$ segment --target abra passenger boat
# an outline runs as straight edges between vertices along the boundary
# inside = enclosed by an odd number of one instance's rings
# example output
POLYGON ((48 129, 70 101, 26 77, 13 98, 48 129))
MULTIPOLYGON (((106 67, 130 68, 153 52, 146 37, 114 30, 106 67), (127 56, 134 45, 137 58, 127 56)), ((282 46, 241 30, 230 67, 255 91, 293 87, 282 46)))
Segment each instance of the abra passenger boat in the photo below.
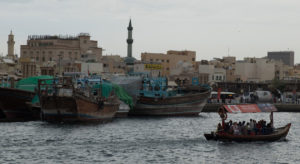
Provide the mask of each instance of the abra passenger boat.
MULTIPOLYGON (((288 133, 291 126, 291 123, 289 123, 283 127, 278 128, 274 128, 274 129, 271 133, 267 134, 247 135, 239 135, 231 134, 227 132, 224 132, 224 130, 209 133, 205 134, 204 135, 207 140, 214 140, 225 141, 244 142, 249 142, 258 141, 269 142, 281 140, 285 139, 288 133)), ((224 126, 226 118, 227 118, 226 109, 230 109, 227 107, 221 107, 219 111, 219 114, 222 120, 222 129, 224 129, 224 126)), ((270 117, 270 123, 273 124, 273 113, 274 107, 272 107, 270 117)), ((258 113, 260 110, 258 107, 256 110, 258 113)), ((246 111, 245 109, 250 110, 246 108, 243 110, 245 111, 240 111, 238 112, 242 112, 246 111)), ((230 110, 231 113, 234 110, 230 110)), ((266 108, 263 109, 266 110, 266 108)))
POLYGON ((285 126, 280 128, 276 128, 271 134, 265 135, 236 135, 225 133, 221 133, 213 132, 209 134, 204 134, 205 138, 208 140, 214 140, 227 141, 244 142, 259 141, 263 141, 270 142, 285 139, 285 138, 287 135, 291 126, 291 123, 290 123, 285 126))
POLYGON ((142 90, 140 90, 140 94, 136 103, 133 109, 128 113, 131 115, 158 116, 194 116, 199 114, 202 110, 205 105, 210 94, 210 88, 198 88, 197 90, 193 89, 192 90, 186 89, 181 89, 183 90, 172 88, 170 87, 166 78, 162 77, 157 78, 144 78, 143 83, 142 90))
POLYGON ((42 113, 42 120, 50 122, 90 122, 95 121, 99 122, 110 121, 115 115, 119 107, 119 103, 117 98, 114 94, 107 97, 101 96, 101 86, 99 90, 94 90, 91 88, 85 88, 81 91, 80 88, 75 89, 71 78, 64 77, 57 79, 51 84, 47 84, 42 80, 39 81, 39 94, 42 113))

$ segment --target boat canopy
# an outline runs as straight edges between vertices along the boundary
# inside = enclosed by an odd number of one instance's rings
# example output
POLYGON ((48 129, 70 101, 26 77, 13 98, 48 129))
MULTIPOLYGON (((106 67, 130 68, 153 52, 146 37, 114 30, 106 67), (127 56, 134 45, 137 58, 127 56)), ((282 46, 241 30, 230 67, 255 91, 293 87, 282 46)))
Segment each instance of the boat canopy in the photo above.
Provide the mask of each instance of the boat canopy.
POLYGON ((223 105, 227 112, 232 113, 248 113, 265 112, 272 112, 277 111, 277 108, 272 104, 267 103, 263 104, 249 104, 233 105, 223 105))
POLYGON ((112 94, 111 93, 113 90, 114 92, 118 97, 121 100, 132 108, 134 104, 133 105, 133 100, 131 96, 128 95, 124 88, 116 84, 115 84, 108 82, 102 82, 101 84, 97 84, 93 86, 93 89, 99 89, 101 85, 101 90, 102 96, 107 97, 112 94))
POLYGON ((43 76, 38 76, 25 78, 17 82, 16 87, 18 89, 25 90, 29 91, 34 92, 38 85, 38 80, 43 79, 48 79, 47 82, 48 83, 52 83, 52 81, 53 77, 51 76, 45 75, 41 75, 43 76))

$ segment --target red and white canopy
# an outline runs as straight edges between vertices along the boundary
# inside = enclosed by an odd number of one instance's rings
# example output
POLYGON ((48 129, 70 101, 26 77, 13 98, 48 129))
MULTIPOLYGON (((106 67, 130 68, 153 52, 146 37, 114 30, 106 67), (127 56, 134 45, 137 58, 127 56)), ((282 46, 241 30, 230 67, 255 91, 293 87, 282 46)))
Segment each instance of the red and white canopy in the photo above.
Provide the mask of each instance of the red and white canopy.
POLYGON ((239 105, 224 105, 225 109, 230 113, 249 113, 264 112, 268 112, 277 111, 277 108, 272 104, 243 104, 239 105))

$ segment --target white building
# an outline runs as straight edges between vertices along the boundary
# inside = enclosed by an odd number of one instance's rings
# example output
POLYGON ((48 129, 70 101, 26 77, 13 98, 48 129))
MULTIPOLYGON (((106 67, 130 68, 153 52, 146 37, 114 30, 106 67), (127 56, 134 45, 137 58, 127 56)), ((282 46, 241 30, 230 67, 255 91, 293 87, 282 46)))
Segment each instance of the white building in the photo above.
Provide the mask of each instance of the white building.
POLYGON ((209 76, 209 83, 220 82, 226 81, 226 70, 223 68, 215 68, 215 66, 213 65, 199 65, 199 73, 208 74, 209 76))
POLYGON ((179 75, 185 73, 194 73, 195 69, 193 68, 193 64, 192 64, 188 62, 179 61, 176 65, 175 68, 174 68, 170 70, 170 74, 171 76, 174 75, 179 75))

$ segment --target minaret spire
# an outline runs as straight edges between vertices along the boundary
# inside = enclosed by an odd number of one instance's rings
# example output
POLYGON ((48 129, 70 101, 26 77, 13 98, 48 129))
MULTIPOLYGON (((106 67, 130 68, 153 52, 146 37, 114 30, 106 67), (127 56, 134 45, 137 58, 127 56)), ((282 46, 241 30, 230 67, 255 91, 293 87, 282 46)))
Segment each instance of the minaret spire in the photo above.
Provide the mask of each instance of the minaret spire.
POLYGON ((131 21, 131 20, 130 18, 129 25, 127 28, 128 32, 127 45, 127 57, 132 57, 132 45, 133 41, 132 34, 133 29, 131 21))
POLYGON ((127 28, 128 32, 128 37, 126 41, 127 43, 127 56, 124 61, 125 61, 126 64, 128 68, 127 67, 127 72, 133 72, 133 66, 136 59, 133 57, 132 56, 132 45, 133 41, 132 34, 133 29, 131 20, 130 18, 129 24, 127 28))

